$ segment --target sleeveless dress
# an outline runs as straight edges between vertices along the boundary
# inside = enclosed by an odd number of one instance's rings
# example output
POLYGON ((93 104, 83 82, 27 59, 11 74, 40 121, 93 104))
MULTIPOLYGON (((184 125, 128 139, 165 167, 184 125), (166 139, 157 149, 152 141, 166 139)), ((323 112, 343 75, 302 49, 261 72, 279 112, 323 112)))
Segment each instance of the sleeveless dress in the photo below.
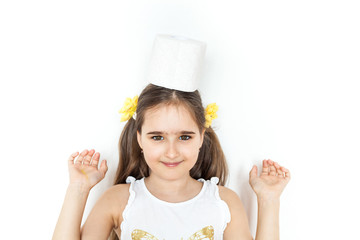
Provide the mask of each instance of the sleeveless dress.
POLYGON ((209 180, 205 180, 201 178, 196 181, 204 182, 202 188, 198 195, 191 199, 183 202, 175 203, 166 202, 157 198, 149 192, 144 181, 144 177, 138 181, 133 176, 128 176, 125 182, 131 184, 129 188, 130 195, 126 206, 122 214, 123 220, 120 226, 121 230, 121 240, 222 240, 224 231, 231 218, 229 208, 225 201, 221 200, 217 184, 219 180, 217 177, 213 177, 209 180))

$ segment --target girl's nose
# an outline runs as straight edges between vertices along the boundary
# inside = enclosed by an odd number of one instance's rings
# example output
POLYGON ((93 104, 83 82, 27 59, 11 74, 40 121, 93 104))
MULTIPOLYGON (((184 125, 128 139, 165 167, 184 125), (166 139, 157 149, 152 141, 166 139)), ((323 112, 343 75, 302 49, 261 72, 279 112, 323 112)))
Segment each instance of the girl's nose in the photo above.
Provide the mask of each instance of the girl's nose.
POLYGON ((177 144, 173 143, 170 142, 167 147, 166 152, 166 157, 170 159, 174 159, 174 158, 178 157, 179 154, 177 150, 176 145, 177 144))

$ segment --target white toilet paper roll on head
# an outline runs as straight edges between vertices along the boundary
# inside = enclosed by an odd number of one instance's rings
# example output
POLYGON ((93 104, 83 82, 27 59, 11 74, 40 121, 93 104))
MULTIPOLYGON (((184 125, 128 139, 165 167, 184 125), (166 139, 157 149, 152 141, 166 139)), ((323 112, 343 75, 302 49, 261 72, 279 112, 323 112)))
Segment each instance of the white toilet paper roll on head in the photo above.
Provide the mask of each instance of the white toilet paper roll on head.
POLYGON ((158 34, 155 39, 152 50, 147 78, 149 83, 160 86, 181 91, 192 92, 198 89, 201 71, 205 55, 206 47, 206 43, 196 40, 181 36, 158 34))

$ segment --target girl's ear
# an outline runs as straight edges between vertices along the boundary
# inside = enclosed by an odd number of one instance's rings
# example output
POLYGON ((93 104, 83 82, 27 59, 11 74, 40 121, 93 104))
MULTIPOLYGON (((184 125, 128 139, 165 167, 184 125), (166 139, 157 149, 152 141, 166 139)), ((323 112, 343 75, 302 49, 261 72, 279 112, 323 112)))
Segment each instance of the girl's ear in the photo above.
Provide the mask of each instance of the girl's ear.
POLYGON ((137 131, 137 140, 139 145, 141 149, 143 149, 141 141, 141 133, 140 135, 139 131, 137 131))

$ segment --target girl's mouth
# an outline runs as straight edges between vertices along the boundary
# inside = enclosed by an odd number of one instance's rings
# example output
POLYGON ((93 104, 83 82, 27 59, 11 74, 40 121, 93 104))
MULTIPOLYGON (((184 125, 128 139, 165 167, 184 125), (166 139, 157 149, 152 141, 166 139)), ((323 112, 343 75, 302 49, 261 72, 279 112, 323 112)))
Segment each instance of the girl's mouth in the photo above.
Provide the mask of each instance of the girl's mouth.
POLYGON ((171 163, 169 162, 170 163, 166 162, 162 162, 165 166, 170 167, 175 167, 179 165, 182 161, 178 162, 171 163))

